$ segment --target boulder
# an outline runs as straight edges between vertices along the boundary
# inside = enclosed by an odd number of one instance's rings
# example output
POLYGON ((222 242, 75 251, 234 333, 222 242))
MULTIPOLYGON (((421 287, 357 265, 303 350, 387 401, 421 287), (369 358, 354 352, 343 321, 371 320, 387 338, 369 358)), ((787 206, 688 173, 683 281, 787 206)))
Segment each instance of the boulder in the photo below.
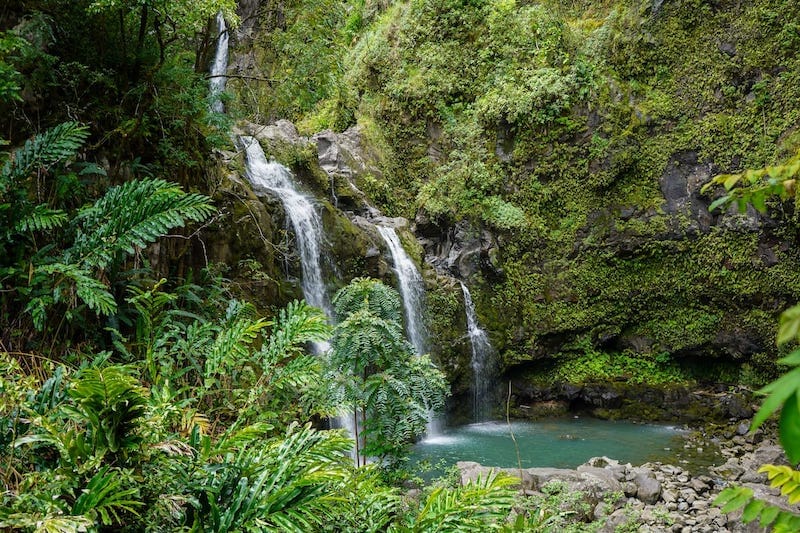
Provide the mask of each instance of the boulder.
POLYGON ((643 472, 636 475, 633 481, 637 487, 636 498, 647 504, 654 504, 660 499, 662 487, 660 483, 652 472, 643 472))

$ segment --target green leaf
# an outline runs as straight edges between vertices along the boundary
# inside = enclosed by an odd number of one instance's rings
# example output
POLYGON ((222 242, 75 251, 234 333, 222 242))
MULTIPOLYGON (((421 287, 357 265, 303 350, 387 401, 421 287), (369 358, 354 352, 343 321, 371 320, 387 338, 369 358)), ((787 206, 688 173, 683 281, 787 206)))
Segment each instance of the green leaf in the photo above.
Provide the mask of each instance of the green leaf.
MULTIPOLYGON (((732 494, 723 505, 721 509, 723 513, 729 513, 739 509, 746 505, 753 497, 753 492, 751 489, 740 487, 736 487, 732 489, 732 494)), ((722 496, 722 492, 714 504, 719 504, 722 496)))
POLYGON ((766 213, 766 195, 765 191, 755 191, 750 200, 754 208, 761 213, 766 213))
POLYGON ((726 176, 723 185, 725 189, 730 191, 739 181, 741 178, 741 174, 736 174, 734 175, 730 175, 726 176))
POLYGON ((712 202, 708 209, 711 213, 712 212, 719 207, 727 205, 731 200, 730 196, 726 195, 719 198, 712 202))
POLYGON ((761 515, 760 522, 760 527, 766 527, 770 525, 776 519, 780 512, 779 508, 771 506, 767 506, 764 510, 761 515))
POLYGON ((796 392, 787 399, 782 410, 779 425, 779 433, 780 441, 786 451, 787 457, 792 464, 797 465, 800 461, 800 395, 796 392))
POLYGON ((800 366, 800 348, 791 353, 787 356, 782 358, 777 361, 778 364, 789 366, 800 366))
POLYGON ((755 430, 793 394, 795 394, 800 386, 800 366, 789 372, 777 380, 769 384, 758 392, 758 393, 768 395, 761 407, 754 417, 751 426, 751 430, 755 430))
POLYGON ((746 505, 743 511, 742 520, 745 524, 751 522, 759 517, 761 512, 767 504, 765 502, 757 499, 753 499, 746 505))
POLYGON ((777 339, 778 346, 797 339, 798 331, 800 331, 800 305, 795 305, 782 313, 779 320, 779 329, 777 339))

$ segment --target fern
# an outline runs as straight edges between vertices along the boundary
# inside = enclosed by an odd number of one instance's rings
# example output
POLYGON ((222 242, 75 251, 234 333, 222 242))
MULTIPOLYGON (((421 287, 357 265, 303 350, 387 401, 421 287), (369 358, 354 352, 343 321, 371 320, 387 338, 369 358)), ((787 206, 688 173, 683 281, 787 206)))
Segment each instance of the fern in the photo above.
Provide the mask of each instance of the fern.
POLYGON ((75 122, 67 122, 58 125, 27 141, 24 146, 14 152, 12 157, 5 164, 0 172, 0 196, 16 183, 27 177, 36 167, 47 166, 72 158, 89 136, 88 128, 75 122))
POLYGON ((135 378, 130 375, 130 369, 122 366, 110 366, 102 369, 90 368, 83 370, 69 391, 69 395, 76 401, 77 406, 66 410, 76 420, 89 426, 95 452, 100 453, 106 450, 117 452, 137 444, 139 439, 134 432, 137 423, 145 413, 147 390, 140 386, 135 378))
POLYGON ((509 488, 517 482, 514 478, 500 475, 490 475, 453 489, 437 488, 430 494, 417 514, 409 518, 405 524, 395 524, 388 531, 395 533, 436 533, 470 531, 482 531, 499 530, 514 504, 515 492, 509 488))
POLYGON ((78 232, 74 245, 65 255, 70 261, 88 269, 95 268, 104 269, 118 260, 118 256, 134 253, 137 247, 143 248, 168 232, 172 228, 183 226, 188 221, 202 222, 215 211, 204 195, 184 193, 178 186, 159 179, 143 179, 110 188, 105 195, 92 205, 81 210, 76 219, 78 232))
POLYGON ((203 492, 207 507, 201 510, 200 517, 204 530, 217 531, 233 531, 238 530, 261 531, 270 530, 301 532, 317 530, 336 500, 327 494, 346 478, 347 471, 344 453, 349 446, 349 441, 336 432, 317 432, 309 425, 301 427, 293 423, 288 429, 285 437, 242 448, 234 457, 228 457, 224 463, 208 468, 208 478, 199 480, 197 488, 203 492))
POLYGON ((309 305, 305 302, 300 302, 295 300, 280 311, 267 343, 262 351, 263 356, 279 356, 284 357, 301 351, 303 344, 309 342, 321 342, 328 339, 332 331, 322 311, 309 305))
POLYGON ((336 316, 341 321, 360 310, 367 310, 374 315, 388 321, 401 322, 402 318, 402 308, 400 298, 398 293, 377 280, 368 278, 355 278, 345 287, 337 292, 333 300, 336 316))
POLYGON ((37 267, 34 272, 50 276, 61 275, 51 286, 53 291, 55 304, 63 300, 68 291, 63 290, 65 282, 72 282, 77 296, 91 309, 103 315, 109 315, 115 312, 117 308, 116 302, 106 286, 87 271, 73 264, 56 263, 37 267))
POLYGON ((206 360, 205 377, 206 388, 213 384, 213 376, 230 370, 250 357, 250 347, 268 323, 265 319, 254 319, 255 309, 251 304, 232 300, 227 310, 225 320, 209 352, 206 360))
POLYGON ((68 216, 64 211, 60 210, 51 209, 44 205, 36 205, 32 211, 17 221, 13 229, 15 233, 22 233, 28 231, 34 231, 51 230, 62 226, 68 221, 68 216))

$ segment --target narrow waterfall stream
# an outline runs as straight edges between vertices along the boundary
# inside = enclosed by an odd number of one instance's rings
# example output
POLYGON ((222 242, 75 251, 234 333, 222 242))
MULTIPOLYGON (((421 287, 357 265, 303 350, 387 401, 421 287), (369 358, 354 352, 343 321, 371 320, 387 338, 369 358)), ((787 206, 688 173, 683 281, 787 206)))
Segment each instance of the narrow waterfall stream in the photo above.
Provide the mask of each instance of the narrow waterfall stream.
MULTIPOLYGON (((265 191, 277 197, 283 205, 287 217, 293 228, 300 258, 302 274, 301 286, 305 300, 311 305, 318 307, 330 318, 333 314, 324 283, 320 261, 324 243, 324 234, 321 219, 310 197, 298 191, 290 171, 285 167, 274 161, 268 161, 258 140, 252 137, 242 136, 240 140, 246 151, 246 174, 256 192, 265 191)), ((347 429, 351 437, 357 433, 353 415, 341 415, 333 421, 335 426, 347 429)), ((321 354, 329 349, 328 342, 314 343, 314 351, 321 354)), ((356 458, 354 449, 351 455, 355 462, 356 458)))
POLYGON ((478 422, 487 420, 491 414, 490 393, 496 378, 494 367, 494 351, 487 334, 478 324, 474 303, 468 288, 464 283, 460 282, 463 293, 467 324, 472 353, 471 364, 473 371, 473 401, 474 419, 478 422))
MULTIPOLYGON (((383 226, 377 226, 378 231, 388 246, 398 279, 399 288, 402 298, 406 321, 406 331, 410 341, 418 356, 427 353, 427 335, 423 321, 425 300, 425 289, 421 275, 415 264, 404 250, 394 228, 383 226)), ((426 435, 430 437, 441 433, 440 421, 429 411, 426 435)))
POLYGON ((426 334, 423 322, 423 316, 425 296, 425 291, 422 278, 416 266, 401 245, 399 238, 394 228, 383 226, 376 227, 389 248, 398 280, 399 289, 402 297, 406 321, 406 331, 410 341, 418 355, 426 353, 426 334))
POLYGON ((326 292, 320 261, 323 251, 324 236, 321 219, 310 197, 298 191, 290 171, 279 163, 272 161, 268 161, 258 141, 252 137, 242 136, 240 139, 246 151, 246 174, 256 191, 265 191, 277 197, 283 205, 288 219, 293 227, 301 264, 302 276, 301 285, 304 297, 309 304, 321 308, 330 318, 333 314, 326 292))
POLYGON ((226 81, 225 75, 227 70, 228 62, 229 37, 227 27, 221 10, 216 17, 218 32, 217 45, 213 62, 210 68, 210 79, 209 83, 210 87, 211 110, 218 113, 224 112, 224 106, 219 96, 225 89, 226 81))

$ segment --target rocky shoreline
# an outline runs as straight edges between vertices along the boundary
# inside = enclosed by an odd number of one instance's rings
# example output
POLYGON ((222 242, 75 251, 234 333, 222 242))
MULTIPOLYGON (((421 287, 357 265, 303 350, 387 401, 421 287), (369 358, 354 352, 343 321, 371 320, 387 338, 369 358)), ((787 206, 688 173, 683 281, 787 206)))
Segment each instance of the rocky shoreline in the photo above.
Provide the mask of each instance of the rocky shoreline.
POLYGON ((707 473, 693 473, 683 467, 659 463, 646 463, 637 467, 605 457, 593 458, 575 469, 544 468, 515 469, 486 467, 474 462, 457 462, 462 484, 497 470, 521 479, 520 489, 532 502, 541 501, 555 494, 559 499, 560 512, 570 517, 570 524, 586 524, 580 531, 614 532, 619 531, 676 532, 682 533, 741 532, 763 531, 756 522, 745 525, 741 521, 741 512, 725 515, 712 502, 724 488, 732 484, 752 489, 756 497, 785 510, 800 512, 800 505, 790 506, 777 490, 769 487, 766 475, 756 472, 764 464, 787 464, 782 448, 762 434, 747 434, 744 424, 736 434, 718 444, 725 463, 708 469, 707 473))

